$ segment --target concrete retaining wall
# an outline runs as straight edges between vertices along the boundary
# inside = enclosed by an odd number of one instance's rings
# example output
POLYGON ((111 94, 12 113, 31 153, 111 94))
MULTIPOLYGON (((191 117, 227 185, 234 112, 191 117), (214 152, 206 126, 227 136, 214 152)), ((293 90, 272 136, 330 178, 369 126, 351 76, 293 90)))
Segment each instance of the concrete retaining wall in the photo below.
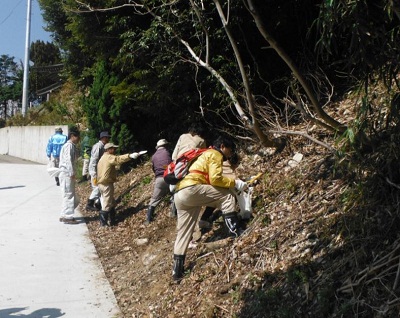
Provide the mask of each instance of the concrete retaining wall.
POLYGON ((8 127, 0 129, 0 154, 4 155, 8 155, 16 157, 35 162, 46 164, 48 161, 46 153, 46 148, 48 140, 55 132, 55 128, 60 127, 63 129, 63 133, 67 135, 68 133, 68 126, 64 125, 59 126, 32 126, 8 127))

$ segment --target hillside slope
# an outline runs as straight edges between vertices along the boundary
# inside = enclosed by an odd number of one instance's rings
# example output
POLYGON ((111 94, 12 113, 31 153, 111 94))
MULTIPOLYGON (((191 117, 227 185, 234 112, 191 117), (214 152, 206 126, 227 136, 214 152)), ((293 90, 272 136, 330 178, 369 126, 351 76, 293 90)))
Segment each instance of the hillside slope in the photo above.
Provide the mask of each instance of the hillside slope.
MULTIPOLYGON (((364 161, 355 167, 338 161, 328 149, 301 137, 293 137, 283 152, 275 155, 259 148, 245 153, 237 174, 244 179, 262 171, 263 175, 255 186, 253 199, 254 217, 249 223, 246 232, 238 239, 226 239, 221 218, 214 223, 212 230, 203 234, 196 246, 188 251, 186 265, 187 273, 180 285, 173 284, 171 278, 173 246, 176 234, 175 227, 176 219, 169 217, 169 202, 167 198, 157 209, 156 221, 149 226, 144 225, 147 204, 151 195, 154 179, 148 157, 127 173, 122 175, 116 185, 118 226, 100 229, 96 213, 85 212, 91 238, 95 245, 124 317, 398 317, 400 288, 398 283, 400 266, 398 231, 399 209, 395 202, 400 202, 397 188, 381 178, 386 165, 377 159, 389 154, 388 144, 381 143, 374 153, 364 154, 364 161), (303 155, 299 162, 292 160, 296 153, 303 155)), ((79 186, 82 206, 90 191, 90 186, 86 183, 79 186)))

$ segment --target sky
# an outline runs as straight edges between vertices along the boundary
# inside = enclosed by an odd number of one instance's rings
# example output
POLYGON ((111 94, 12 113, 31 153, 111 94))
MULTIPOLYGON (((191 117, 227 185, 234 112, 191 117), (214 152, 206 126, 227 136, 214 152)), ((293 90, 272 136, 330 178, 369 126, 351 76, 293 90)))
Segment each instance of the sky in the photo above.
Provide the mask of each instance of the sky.
MULTIPOLYGON (((24 61, 25 52, 26 30, 27 12, 28 0, 0 0, 0 55, 6 55, 13 56, 15 62, 24 61)), ((40 40, 47 42, 52 42, 51 35, 42 28, 45 26, 41 13, 39 5, 37 0, 31 0, 31 22, 30 43, 40 40)))

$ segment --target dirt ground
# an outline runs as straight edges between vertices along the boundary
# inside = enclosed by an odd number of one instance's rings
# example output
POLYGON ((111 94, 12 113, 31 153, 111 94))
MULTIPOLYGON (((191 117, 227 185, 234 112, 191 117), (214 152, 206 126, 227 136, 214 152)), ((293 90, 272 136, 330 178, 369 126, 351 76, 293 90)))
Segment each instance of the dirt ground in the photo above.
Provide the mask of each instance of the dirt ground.
POLYGON ((215 221, 211 230, 196 231, 197 238, 203 236, 189 250, 185 266, 188 273, 180 285, 174 284, 172 280, 173 246, 176 235, 176 219, 170 215, 170 201, 168 197, 157 207, 155 221, 149 225, 145 225, 147 206, 153 190, 154 179, 149 158, 142 158, 141 163, 131 171, 121 176, 116 184, 117 212, 118 225, 104 228, 99 226, 98 216, 96 212, 85 211, 84 207, 91 190, 89 182, 79 184, 78 189, 80 197, 85 199, 80 203, 87 222, 91 238, 94 243, 109 281, 113 289, 119 305, 125 317, 214 317, 215 313, 219 311, 224 312, 224 299, 228 297, 228 293, 231 287, 236 284, 236 276, 229 278, 227 286, 216 286, 211 281, 206 290, 199 290, 198 284, 205 281, 208 275, 227 275, 225 265, 222 260, 217 259, 212 249, 217 249, 221 246, 229 246, 234 243, 233 239, 227 238, 223 225, 222 218, 215 221), (203 273, 198 269, 210 262, 215 262, 210 268, 208 273, 203 273), (211 245, 208 251, 201 247, 203 243, 211 245), (181 293, 186 289, 191 291, 181 293))
MULTIPOLYGON (((293 137, 283 152, 275 155, 258 148, 242 156, 242 162, 237 170, 237 175, 244 180, 261 172, 262 176, 254 186, 253 203, 253 215, 244 234, 235 239, 227 238, 221 217, 214 222, 211 230, 204 232, 194 246, 188 250, 185 265, 185 277, 178 286, 172 280, 173 246, 176 234, 176 219, 170 216, 170 203, 168 197, 156 208, 156 220, 147 227, 144 223, 154 181, 149 156, 140 159, 136 166, 125 167, 116 185, 118 225, 108 228, 100 228, 97 213, 84 211, 90 234, 124 317, 130 318, 155 317, 259 318, 274 317, 398 317, 396 291, 391 291, 393 281, 397 281, 396 269, 399 263, 400 240, 395 240, 393 224, 385 224, 386 212, 393 208, 381 209, 371 204, 367 214, 365 206, 360 210, 355 206, 346 204, 360 196, 359 186, 352 189, 352 183, 347 174, 338 174, 333 156, 326 148, 299 137, 293 137), (383 308, 382 299, 388 303, 383 308), (385 316, 380 313, 396 314, 385 316)), ((82 211, 91 190, 88 181, 79 185, 82 211)))

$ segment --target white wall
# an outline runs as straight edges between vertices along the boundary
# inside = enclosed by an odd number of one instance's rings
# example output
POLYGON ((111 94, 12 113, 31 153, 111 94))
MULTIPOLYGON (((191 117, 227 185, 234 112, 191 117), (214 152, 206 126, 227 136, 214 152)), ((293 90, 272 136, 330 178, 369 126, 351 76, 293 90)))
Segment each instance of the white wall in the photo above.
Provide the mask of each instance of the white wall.
POLYGON ((68 134, 68 126, 64 125, 59 126, 31 126, 7 127, 0 129, 0 154, 12 156, 35 162, 46 164, 48 161, 46 153, 46 148, 48 140, 55 132, 55 128, 60 127, 63 129, 63 134, 68 134))

